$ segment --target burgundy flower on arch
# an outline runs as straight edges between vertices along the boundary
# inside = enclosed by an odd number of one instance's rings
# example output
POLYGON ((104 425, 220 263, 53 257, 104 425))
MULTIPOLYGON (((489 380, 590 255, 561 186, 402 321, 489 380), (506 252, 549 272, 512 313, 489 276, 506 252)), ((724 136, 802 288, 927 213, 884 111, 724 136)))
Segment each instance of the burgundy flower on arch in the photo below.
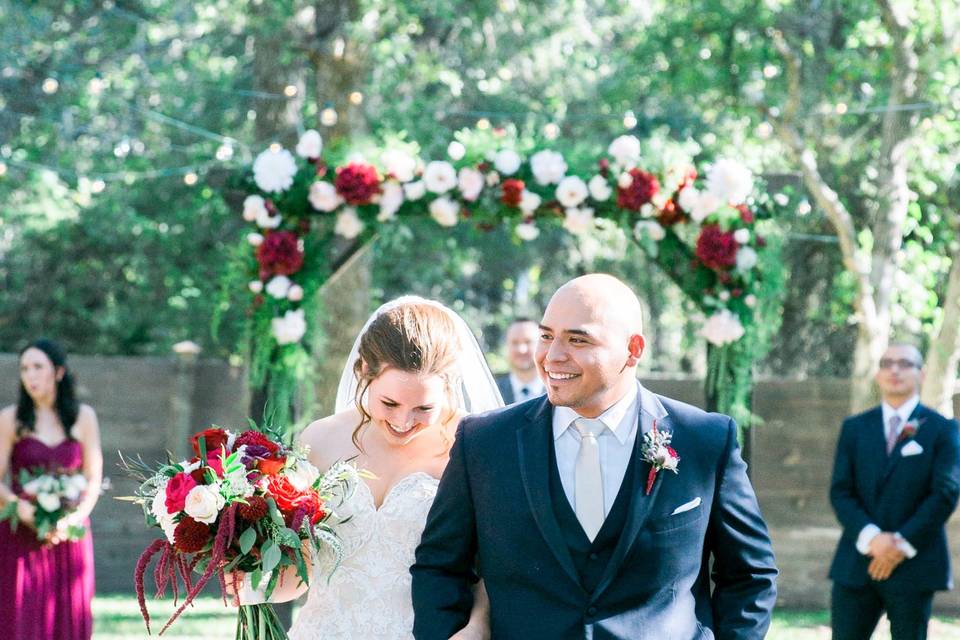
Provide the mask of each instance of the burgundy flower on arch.
POLYGON ((649 202, 659 191, 660 187, 659 182, 653 174, 635 168, 630 170, 629 174, 632 178, 631 184, 627 187, 618 187, 617 206, 634 211, 639 211, 643 205, 649 202))
POLYGON ((257 249, 257 258, 260 268, 260 279, 265 280, 274 275, 291 275, 302 269, 304 258, 303 250, 299 247, 299 240, 296 234, 290 231, 277 231, 268 234, 257 249))
POLYGON ((505 205, 516 207, 520 205, 525 185, 523 181, 518 179, 506 179, 502 185, 502 193, 501 200, 505 205))
POLYGON ((696 255, 704 265, 716 271, 721 271, 733 267, 736 263, 736 257, 738 245, 732 232, 725 232, 716 224, 702 226, 696 245, 696 255))
POLYGON ((347 204, 355 206, 370 204, 375 196, 381 192, 380 180, 375 168, 368 164, 354 162, 337 169, 334 185, 337 192, 347 204))

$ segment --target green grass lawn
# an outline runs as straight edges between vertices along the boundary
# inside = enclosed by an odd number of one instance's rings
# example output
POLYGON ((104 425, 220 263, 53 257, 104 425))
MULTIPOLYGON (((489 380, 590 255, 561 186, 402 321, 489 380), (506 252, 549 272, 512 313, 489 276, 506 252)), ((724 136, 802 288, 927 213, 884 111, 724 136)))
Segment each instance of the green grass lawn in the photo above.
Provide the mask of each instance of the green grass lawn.
MULTIPOLYGON (((235 614, 233 610, 225 608, 222 601, 206 597, 197 600, 181 617, 163 637, 169 640, 233 640, 235 628, 235 614)), ((127 596, 107 596, 96 598, 93 605, 95 620, 94 639, 99 640, 132 640, 148 638, 135 598, 127 596)), ((776 612, 768 640, 828 640, 830 636, 828 612, 776 612)), ((941 640, 960 640, 960 618, 936 618, 931 624, 929 637, 941 640)), ((173 610, 172 603, 168 600, 156 601, 148 599, 154 637, 173 610)), ((884 621, 875 635, 875 640, 888 640, 890 636, 884 621)))

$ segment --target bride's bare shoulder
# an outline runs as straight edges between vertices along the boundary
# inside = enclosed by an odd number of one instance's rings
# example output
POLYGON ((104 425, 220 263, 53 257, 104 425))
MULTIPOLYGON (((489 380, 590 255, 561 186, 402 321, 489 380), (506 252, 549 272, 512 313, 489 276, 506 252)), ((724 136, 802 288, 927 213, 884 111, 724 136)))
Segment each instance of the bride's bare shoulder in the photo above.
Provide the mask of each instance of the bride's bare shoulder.
POLYGON ((337 461, 351 458, 358 453, 352 439, 353 432, 360 423, 360 415, 353 407, 310 423, 299 435, 298 439, 300 443, 310 447, 310 461, 319 468, 324 469, 329 467, 337 461))

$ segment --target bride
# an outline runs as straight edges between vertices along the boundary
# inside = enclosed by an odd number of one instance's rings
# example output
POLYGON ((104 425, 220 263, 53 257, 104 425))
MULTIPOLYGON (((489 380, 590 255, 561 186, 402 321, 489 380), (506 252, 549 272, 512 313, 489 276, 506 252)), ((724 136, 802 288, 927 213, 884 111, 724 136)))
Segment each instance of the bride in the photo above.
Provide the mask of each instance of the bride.
MULTIPOLYGON (((462 317, 437 302, 409 296, 385 304, 372 315, 354 345, 340 381, 335 414, 309 424, 299 439, 310 448, 310 461, 323 471, 337 461, 354 458, 357 466, 376 477, 365 480, 337 511, 338 518, 350 518, 337 529, 343 544, 342 564, 330 575, 335 559, 331 551, 315 559, 307 600, 289 633, 291 640, 323 638, 412 639, 413 619, 410 566, 442 473, 446 465, 457 424, 464 415, 502 407, 501 398, 476 341, 462 317)), ((454 637, 460 639, 488 637, 487 603, 481 582, 469 624, 454 637)), ((270 599, 282 602, 297 597, 306 589, 292 573, 270 599)), ((255 597, 245 588, 240 596, 243 604, 255 603, 255 597)))

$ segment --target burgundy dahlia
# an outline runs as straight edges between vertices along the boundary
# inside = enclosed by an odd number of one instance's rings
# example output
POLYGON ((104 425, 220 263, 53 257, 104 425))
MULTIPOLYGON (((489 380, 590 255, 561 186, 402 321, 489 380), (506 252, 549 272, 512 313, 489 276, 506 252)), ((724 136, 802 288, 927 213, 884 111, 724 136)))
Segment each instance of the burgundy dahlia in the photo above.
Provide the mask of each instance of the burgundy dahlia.
POLYGON ((704 265, 716 271, 720 271, 732 267, 736 264, 736 257, 738 246, 733 233, 722 231, 718 225, 712 224, 703 226, 696 244, 696 255, 704 265))
POLYGON ((260 268, 260 280, 266 280, 274 275, 290 275, 299 271, 303 267, 304 255, 299 243, 297 235, 290 231, 276 231, 268 234, 257 250, 257 258, 260 268))
POLYGON ((526 184, 522 180, 516 179, 506 179, 502 185, 502 192, 501 201, 506 205, 515 207, 519 205, 522 199, 522 195, 526 184))
POLYGON ((336 190, 346 203, 354 206, 367 204, 371 203, 373 197, 381 192, 380 181, 375 168, 371 165, 360 163, 351 163, 337 169, 334 184, 336 190))
POLYGON ((656 177, 635 167, 629 171, 632 181, 628 187, 618 187, 617 206, 637 212, 658 193, 660 186, 656 177))
POLYGON ((251 523, 258 521, 267 515, 268 509, 268 505, 265 499, 260 496, 252 496, 246 499, 248 504, 239 504, 238 511, 238 515, 244 520, 251 523))
POLYGON ((210 539, 210 529, 208 525, 197 521, 188 516, 182 519, 177 525, 174 532, 174 545, 177 551, 184 553, 195 553, 201 551, 210 539))

